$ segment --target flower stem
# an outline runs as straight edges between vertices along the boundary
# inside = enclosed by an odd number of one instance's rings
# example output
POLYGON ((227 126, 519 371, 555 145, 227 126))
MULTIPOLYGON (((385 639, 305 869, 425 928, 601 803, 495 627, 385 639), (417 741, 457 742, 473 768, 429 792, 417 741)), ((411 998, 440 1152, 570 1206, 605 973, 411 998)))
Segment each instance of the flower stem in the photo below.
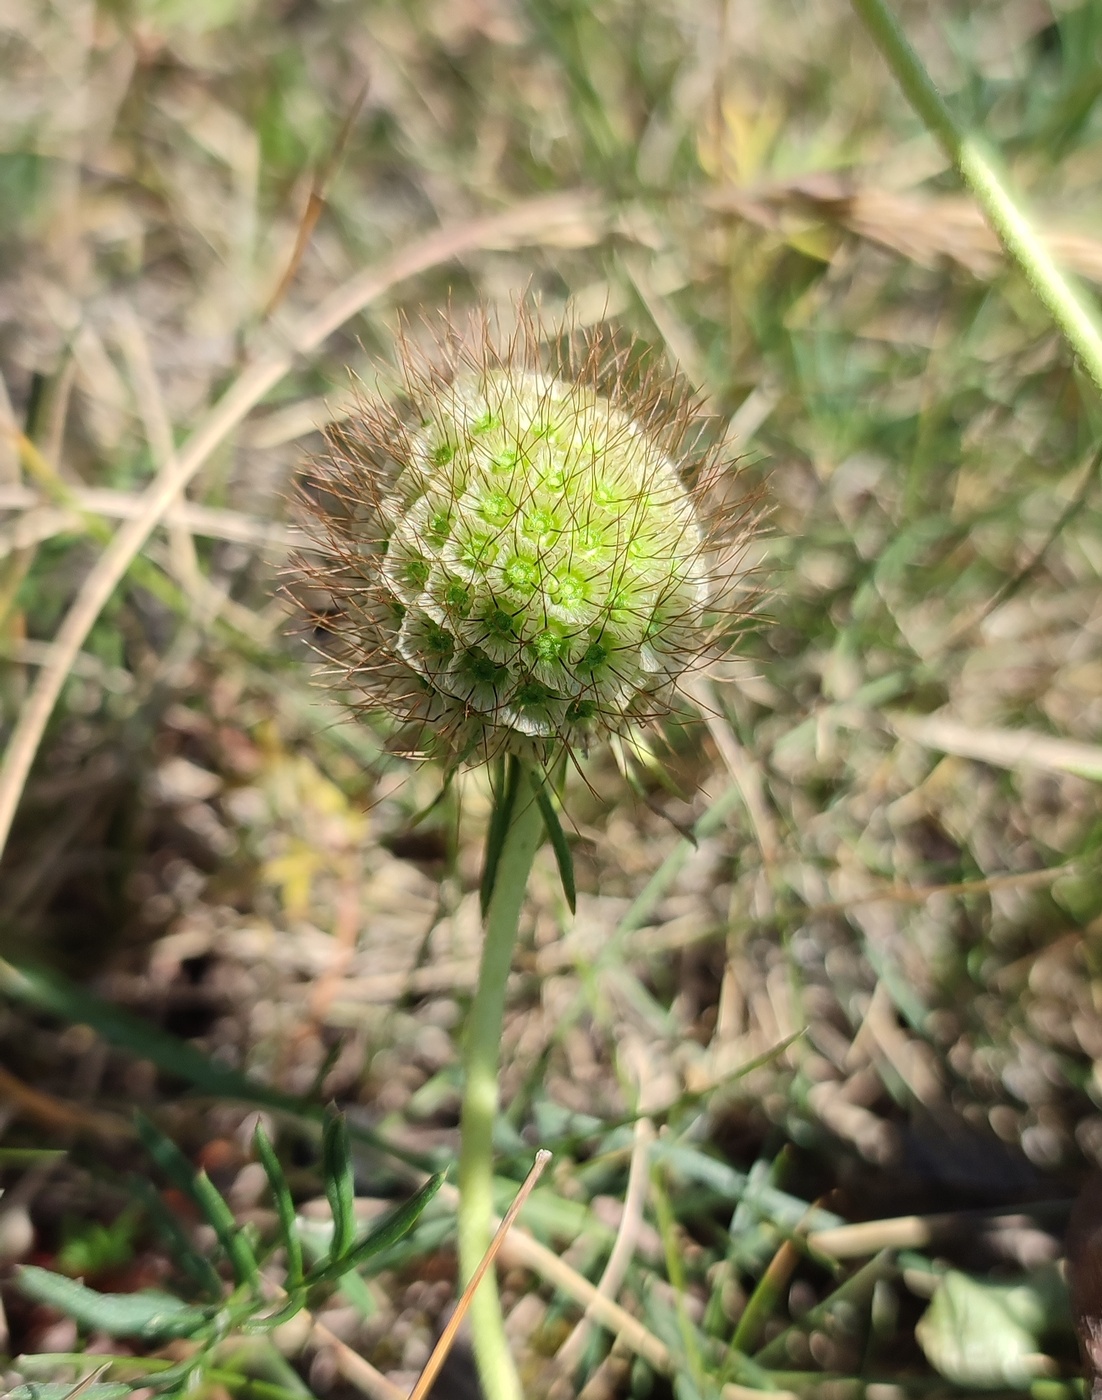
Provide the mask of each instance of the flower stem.
MULTIPOLYGON (((486 913, 484 943, 477 987, 469 1013, 464 1050, 465 1085, 461 1119, 458 1226, 460 1271, 464 1285, 469 1281, 491 1240, 493 1215, 493 1126, 498 1104, 498 1077, 506 984, 531 864, 545 832, 528 765, 510 756, 507 779, 496 799, 495 824, 500 819, 504 830, 486 913)), ((522 1400, 522 1392, 506 1339, 496 1281, 491 1271, 483 1281, 473 1299, 469 1314, 474 1350, 486 1400, 522 1400)))
POLYGON ((853 6, 916 112, 951 160, 976 199, 1005 250, 1029 282, 1097 387, 1102 391, 1102 331, 1095 306, 1079 286, 1062 272, 1013 197, 1006 177, 981 139, 961 126, 942 97, 885 0, 852 0, 853 6))

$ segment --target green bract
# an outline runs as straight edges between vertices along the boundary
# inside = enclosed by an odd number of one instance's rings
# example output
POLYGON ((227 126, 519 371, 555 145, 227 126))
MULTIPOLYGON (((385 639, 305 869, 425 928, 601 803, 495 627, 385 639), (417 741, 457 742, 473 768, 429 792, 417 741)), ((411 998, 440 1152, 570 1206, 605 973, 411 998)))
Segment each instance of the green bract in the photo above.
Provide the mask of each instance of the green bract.
POLYGON ((590 739, 665 712, 676 680, 708 650, 705 622, 715 574, 694 500, 673 453, 689 419, 645 382, 635 401, 619 380, 599 385, 594 353, 573 377, 536 367, 533 354, 502 356, 486 350, 481 358, 465 353, 444 371, 407 372, 407 403, 366 402, 315 474, 314 515, 323 528, 322 562, 309 570, 345 614, 331 629, 342 643, 351 681, 401 719, 418 721, 448 748, 529 751, 546 739, 582 748, 590 739))

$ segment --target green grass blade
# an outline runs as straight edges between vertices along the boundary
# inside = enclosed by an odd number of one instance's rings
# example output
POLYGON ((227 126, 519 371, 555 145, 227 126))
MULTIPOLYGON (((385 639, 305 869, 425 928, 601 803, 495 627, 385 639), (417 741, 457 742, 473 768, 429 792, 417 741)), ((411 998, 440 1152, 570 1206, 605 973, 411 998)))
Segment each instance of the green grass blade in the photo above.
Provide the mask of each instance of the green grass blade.
POLYGON ((318 1282, 332 1280, 359 1266, 396 1243, 412 1230, 428 1205, 437 1194, 445 1179, 446 1173, 438 1173, 429 1179, 414 1196, 383 1218, 359 1244, 354 1246, 343 1258, 333 1258, 312 1275, 310 1282, 318 1282))
POLYGON ((222 1281, 209 1259, 195 1248, 177 1217, 168 1207, 151 1182, 142 1178, 133 1178, 130 1186, 139 1199, 155 1230, 166 1243, 175 1262, 189 1275, 205 1296, 214 1301, 223 1298, 224 1290, 222 1281))
POLYGON ((494 803, 486 839, 482 879, 480 887, 480 903, 482 918, 486 917, 494 887, 501 855, 519 785, 521 766, 518 760, 511 755, 507 758, 495 784, 494 803))
POLYGON ((545 829, 555 855, 563 890, 571 913, 576 913, 576 885, 572 855, 553 802, 545 784, 538 773, 532 772, 532 780, 545 829))
MULTIPOLYGON (((59 974, 24 963, 15 964, 0 958, 0 993, 21 1004, 56 1017, 66 1023, 88 1025, 113 1046, 152 1062, 159 1071, 182 1080, 203 1094, 284 1112, 314 1123, 324 1122, 324 1107, 307 1099, 282 1093, 214 1061, 197 1048, 67 980, 59 974)), ((436 1162, 391 1144, 370 1130, 354 1124, 349 1131, 356 1140, 420 1170, 431 1171, 436 1162)))
POLYGON ((230 1263, 237 1283, 257 1287, 259 1283, 259 1265, 254 1252, 224 1199, 204 1172, 196 1172, 178 1148, 147 1119, 138 1114, 136 1122, 139 1136, 154 1160, 174 1184, 194 1201, 215 1232, 230 1263))
POLYGON ((139 1138, 149 1154, 175 1187, 194 1199, 193 1187, 196 1170, 181 1150, 146 1117, 139 1113, 134 1116, 139 1138))
POLYGON ((227 1203, 204 1172, 199 1172, 195 1178, 193 1191, 196 1201, 214 1230, 230 1263, 237 1284, 259 1289, 260 1279, 259 1263, 246 1233, 241 1229, 227 1203))
POLYGON ((253 1142, 258 1157, 268 1179, 279 1218, 287 1262, 287 1275, 286 1288, 292 1293, 301 1286, 304 1278, 304 1266, 302 1246, 297 1229, 295 1206, 284 1174, 271 1142, 262 1126, 259 1122, 254 1133, 253 1142))
POLYGON ((346 1123, 342 1115, 334 1112, 328 1115, 324 1130, 322 1150, 324 1185, 333 1220, 333 1231, 329 1262, 334 1263, 347 1255, 352 1247, 356 1234, 354 1172, 346 1123))

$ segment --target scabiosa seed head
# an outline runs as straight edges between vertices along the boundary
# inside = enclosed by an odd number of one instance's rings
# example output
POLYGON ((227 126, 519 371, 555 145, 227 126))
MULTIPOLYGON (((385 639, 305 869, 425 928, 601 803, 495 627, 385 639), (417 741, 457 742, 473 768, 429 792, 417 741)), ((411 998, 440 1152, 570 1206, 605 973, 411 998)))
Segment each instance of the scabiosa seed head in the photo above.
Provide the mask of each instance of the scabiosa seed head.
POLYGON ((420 726, 436 750, 537 753, 559 744, 574 749, 668 711, 679 677, 714 651, 732 616, 728 595, 739 542, 746 537, 746 511, 736 506, 718 516, 703 506, 725 461, 701 447, 693 406, 669 377, 639 366, 636 348, 595 334, 550 358, 541 350, 540 326, 522 313, 517 331, 502 345, 484 319, 473 336, 447 330, 427 355, 402 342, 403 394, 363 399, 351 421, 330 437, 330 454, 314 465, 305 493, 319 550, 303 571, 333 602, 323 621, 364 702, 420 726))

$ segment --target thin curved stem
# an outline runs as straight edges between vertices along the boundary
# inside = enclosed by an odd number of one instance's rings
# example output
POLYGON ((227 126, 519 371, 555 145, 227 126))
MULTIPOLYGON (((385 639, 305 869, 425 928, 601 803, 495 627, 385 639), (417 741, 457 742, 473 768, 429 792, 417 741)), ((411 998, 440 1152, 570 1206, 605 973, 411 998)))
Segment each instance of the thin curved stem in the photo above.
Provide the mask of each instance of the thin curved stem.
MULTIPOLYGON (((464 1051, 465 1084, 461 1120, 458 1225, 460 1274, 464 1285, 470 1280, 490 1243, 493 1220, 493 1128, 499 1099, 498 1078, 506 985, 519 921, 533 859, 545 832, 529 766, 510 757, 508 779, 497 799, 504 832, 486 913, 484 941, 477 988, 468 1019, 464 1051)), ((491 1271, 478 1288, 469 1311, 472 1338, 483 1390, 487 1400, 524 1400, 506 1338, 496 1282, 491 1271)))
POLYGON ((1047 247, 1023 213, 993 155, 978 136, 965 130, 955 118, 884 0, 850 0, 919 117, 945 151, 972 192, 1007 253, 1024 274, 1097 387, 1102 391, 1102 335, 1097 310, 1085 292, 1057 266, 1047 247))
POLYGON ((590 194, 570 191, 536 198, 456 228, 438 229, 397 252, 382 264, 361 271, 325 299, 316 310, 283 337, 286 344, 276 346, 251 364, 209 411, 175 456, 164 462, 153 481, 138 498, 138 513, 122 524, 91 569, 54 638, 50 662, 41 669, 22 708, 0 763, 0 853, 6 845, 21 795, 51 715, 86 637, 147 539, 211 455, 294 366, 297 356, 311 353, 347 321, 400 282, 474 250, 517 246, 544 239, 551 228, 564 225, 572 230, 591 221, 602 224, 590 194))

